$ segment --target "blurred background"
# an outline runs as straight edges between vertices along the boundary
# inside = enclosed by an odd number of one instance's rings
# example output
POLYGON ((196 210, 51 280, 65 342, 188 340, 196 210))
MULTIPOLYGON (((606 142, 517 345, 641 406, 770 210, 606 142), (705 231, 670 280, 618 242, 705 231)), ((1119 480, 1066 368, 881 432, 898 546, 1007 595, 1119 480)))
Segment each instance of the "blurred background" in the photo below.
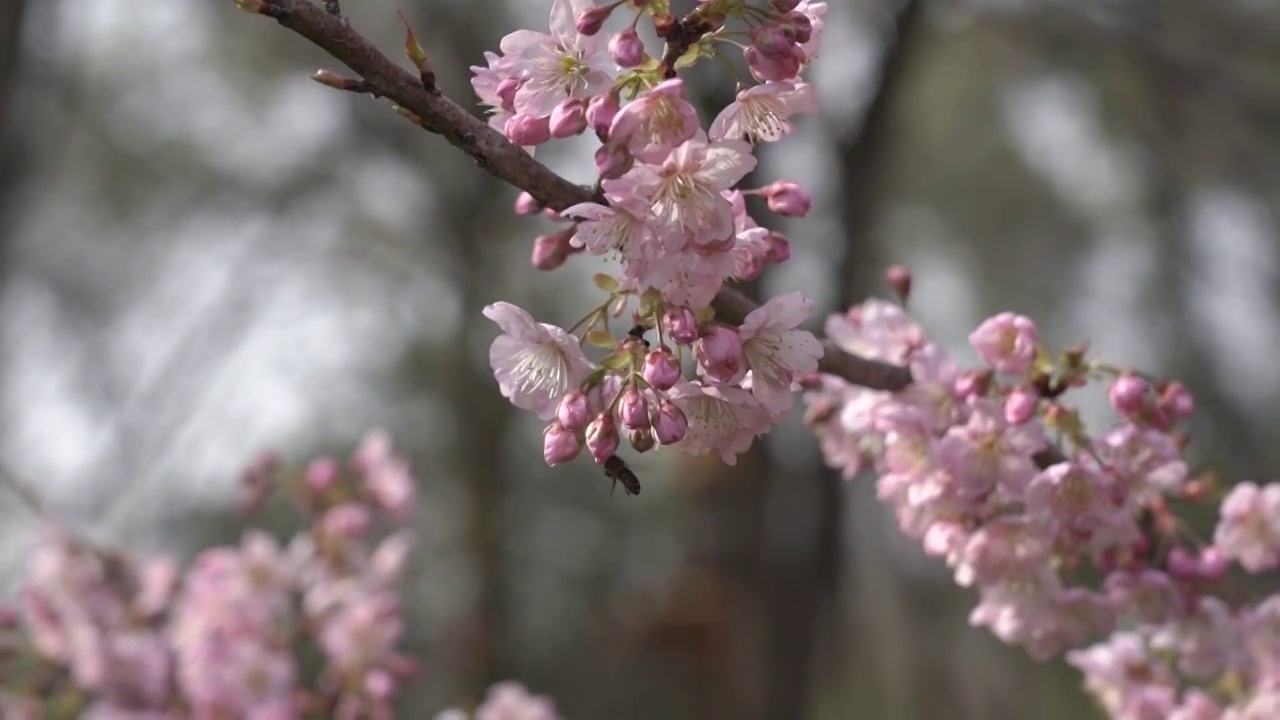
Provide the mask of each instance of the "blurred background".
MULTIPOLYGON (((897 531, 866 477, 846 483, 826 469, 797 415, 733 467, 679 458, 634 458, 644 494, 611 496, 602 471, 584 461, 550 471, 541 461, 541 424, 504 403, 486 365, 495 329, 479 311, 499 298, 527 306, 544 322, 571 323, 593 297, 587 258, 548 275, 529 268, 531 240, 551 224, 510 214, 515 195, 435 137, 415 129, 378 101, 333 91, 307 80, 312 69, 346 70, 298 37, 223 0, 0 0, 0 460, 39 489, 51 510, 104 543, 189 556, 203 544, 235 541, 244 522, 234 514, 237 472, 261 449, 296 459, 348 452, 367 428, 385 427, 414 462, 423 498, 410 606, 413 650, 427 662, 405 718, 477 701, 491 682, 515 677, 554 699, 567 719, 1090 718, 1097 714, 1061 663, 1038 664, 965 623, 976 598, 897 531)), ((833 0, 813 80, 826 107, 786 142, 767 148, 750 186, 787 176, 815 192, 814 212, 798 222, 761 221, 790 233, 795 256, 752 291, 806 290, 824 314, 881 293, 884 267, 903 262, 916 271, 914 310, 939 338, 966 358, 965 336, 984 317, 1007 308, 1035 317, 1051 343, 1091 342, 1100 355, 1188 381, 1202 410, 1192 452, 1227 478, 1269 480, 1280 459, 1273 432, 1280 417, 1278 234, 1280 189, 1280 4, 1273 0, 848 0, 833 0)), ((468 69, 514 28, 545 29, 549 0, 347 0, 350 22, 393 55, 400 51, 402 7, 428 48, 446 93, 472 106, 468 69)), ((0 490, 0 581, 14 589, 38 525, 13 495, 0 490)), ((568 142, 540 148, 539 157, 575 180, 590 177, 590 144, 568 142)), ((722 68, 708 62, 690 76, 707 119, 729 100, 722 68)))

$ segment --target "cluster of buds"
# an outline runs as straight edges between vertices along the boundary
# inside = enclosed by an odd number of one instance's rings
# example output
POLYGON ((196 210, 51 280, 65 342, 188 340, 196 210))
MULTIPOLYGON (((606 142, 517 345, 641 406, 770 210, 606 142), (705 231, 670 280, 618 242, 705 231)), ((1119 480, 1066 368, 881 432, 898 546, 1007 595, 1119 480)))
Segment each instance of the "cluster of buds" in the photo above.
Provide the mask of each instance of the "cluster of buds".
POLYGON ((260 505, 270 490, 283 486, 311 522, 285 545, 261 530, 248 530, 239 545, 204 549, 183 573, 173 561, 104 550, 63 530, 54 530, 36 552, 17 606, 8 611, 0 628, 4 651, 0 651, 0 718, 133 718, 234 717, 286 719, 318 715, 351 718, 389 718, 401 683, 415 671, 417 663, 396 650, 404 631, 398 587, 411 541, 403 528, 375 537, 378 521, 403 526, 412 508, 414 485, 405 461, 392 453, 385 437, 374 433, 365 440, 345 468, 331 459, 314 460, 302 474, 284 475, 270 457, 254 465, 243 475, 250 505, 260 505))
POLYGON ((1251 574, 1280 568, 1280 485, 1238 484, 1223 500, 1213 544, 1198 543, 1173 511, 1175 504, 1208 503, 1215 488, 1191 476, 1182 455, 1186 438, 1176 429, 1195 409, 1191 394, 1179 383, 1152 379, 1094 360, 1083 347, 1054 354, 1037 342, 1036 324, 1022 316, 1005 312, 983 322, 969 338, 985 367, 963 370, 898 305, 872 300, 827 320, 827 336, 849 351, 911 367, 914 383, 901 393, 871 391, 823 374, 807 378, 808 423, 817 432, 826 461, 851 477, 866 469, 878 474, 878 495, 895 509, 901 529, 953 568, 955 581, 980 593, 969 620, 1042 660, 1063 654, 1086 674, 1086 686, 1114 718, 1273 718, 1280 709, 1280 594, 1247 603, 1229 582, 1233 563, 1251 574), (1071 390, 1106 383, 1117 423, 1100 434, 1092 433, 1066 398, 1071 390), (1064 439, 1065 449, 1049 443, 1050 434, 1064 439))

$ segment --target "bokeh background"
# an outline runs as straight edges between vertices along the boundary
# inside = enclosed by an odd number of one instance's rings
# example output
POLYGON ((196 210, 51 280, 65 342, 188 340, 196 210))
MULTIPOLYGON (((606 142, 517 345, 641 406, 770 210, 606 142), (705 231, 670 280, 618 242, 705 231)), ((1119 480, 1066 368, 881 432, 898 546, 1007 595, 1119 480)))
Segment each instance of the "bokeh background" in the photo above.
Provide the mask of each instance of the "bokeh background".
MULTIPOLYGON (((0 390, 0 455, 6 472, 36 485, 51 511, 105 543, 187 557, 204 544, 234 541, 245 521, 234 514, 237 471, 262 449, 293 459, 348 451, 367 428, 385 427, 414 462, 424 500, 411 588, 412 647, 427 663, 404 717, 477 701, 491 682, 515 677, 556 700, 567 719, 1095 718, 1070 669, 1032 661, 965 623, 976 598, 897 532, 867 477, 846 483, 826 469, 797 415, 733 467, 681 458, 635 458, 644 494, 611 497, 603 473, 585 461, 551 471, 540 461, 540 423, 507 407, 489 375, 485 352, 497 330, 479 314, 484 304, 507 298, 549 322, 572 323, 592 296, 586 258, 549 275, 528 268, 531 239, 551 225, 510 214, 515 192, 375 101, 329 90, 306 79, 314 68, 344 70, 305 41, 222 0, 2 0, 0 13, 0 390)), ((885 290, 879 278, 890 262, 914 269, 916 314, 963 357, 969 329, 1004 308, 1031 314, 1054 343, 1088 341, 1104 356, 1187 380, 1200 402, 1193 458, 1231 479, 1270 479, 1280 460, 1278 232, 1280 186, 1280 4, 1273 0, 849 0, 831 0, 823 52, 812 73, 825 107, 788 141, 765 149, 756 184, 789 176, 815 191, 813 214, 778 226, 792 235, 794 260, 769 272, 754 292, 807 291, 824 314, 885 290)), ((347 0, 351 22, 393 54, 403 40, 395 12, 403 7, 429 49, 446 93, 472 104, 467 70, 509 30, 545 26, 548 0, 347 0)), ((38 524, 26 508, 0 489, 0 575, 5 593, 14 589, 38 524)), ((591 146, 570 142, 539 149, 539 156, 569 177, 588 178, 591 146)), ((713 64, 691 77, 707 118, 728 100, 722 69, 713 64)))

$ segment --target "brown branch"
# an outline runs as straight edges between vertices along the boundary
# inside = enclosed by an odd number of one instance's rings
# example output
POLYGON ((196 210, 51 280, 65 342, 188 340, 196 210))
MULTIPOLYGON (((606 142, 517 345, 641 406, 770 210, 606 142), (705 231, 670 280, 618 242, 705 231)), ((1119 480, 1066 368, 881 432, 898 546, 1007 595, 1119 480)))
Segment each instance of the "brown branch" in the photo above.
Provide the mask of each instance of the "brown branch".
MULTIPOLYGON (((479 166, 500 180, 528 192, 545 207, 562 210, 578 203, 598 200, 596 194, 588 187, 577 185, 554 173, 500 133, 437 90, 433 92, 424 87, 423 79, 396 64, 337 16, 306 0, 237 0, 240 6, 276 20, 279 24, 305 38, 354 71, 366 83, 370 94, 387 97, 427 128, 472 157, 479 166)), ((846 353, 829 342, 819 370, 837 375, 854 384, 877 390, 898 391, 911 383, 910 370, 846 353)), ((725 287, 712 303, 718 315, 729 322, 739 323, 757 304, 737 291, 725 287)), ((683 37, 672 46, 683 45, 683 37)))

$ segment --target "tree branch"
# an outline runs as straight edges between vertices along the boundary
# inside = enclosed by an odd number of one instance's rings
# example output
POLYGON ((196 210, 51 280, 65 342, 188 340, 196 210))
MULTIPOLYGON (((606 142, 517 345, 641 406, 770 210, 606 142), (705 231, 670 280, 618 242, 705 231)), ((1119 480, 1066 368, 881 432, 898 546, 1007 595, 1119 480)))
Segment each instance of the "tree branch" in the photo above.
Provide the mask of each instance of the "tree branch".
MULTIPOLYGON (((428 90, 418 76, 397 65, 339 17, 306 0, 236 0, 243 8, 272 18, 320 48, 355 72, 368 86, 370 94, 386 97, 418 118, 424 128, 443 137, 449 143, 471 156, 480 167, 499 179, 530 194, 543 205, 560 211, 578 203, 599 200, 590 188, 574 184, 546 167, 483 121, 438 91, 428 90)), ((876 390, 898 391, 911 383, 910 371, 906 368, 864 358, 843 351, 828 341, 819 370, 842 377, 850 383, 876 390)), ((724 288, 712 303, 719 317, 738 324, 757 304, 736 290, 724 288)))

